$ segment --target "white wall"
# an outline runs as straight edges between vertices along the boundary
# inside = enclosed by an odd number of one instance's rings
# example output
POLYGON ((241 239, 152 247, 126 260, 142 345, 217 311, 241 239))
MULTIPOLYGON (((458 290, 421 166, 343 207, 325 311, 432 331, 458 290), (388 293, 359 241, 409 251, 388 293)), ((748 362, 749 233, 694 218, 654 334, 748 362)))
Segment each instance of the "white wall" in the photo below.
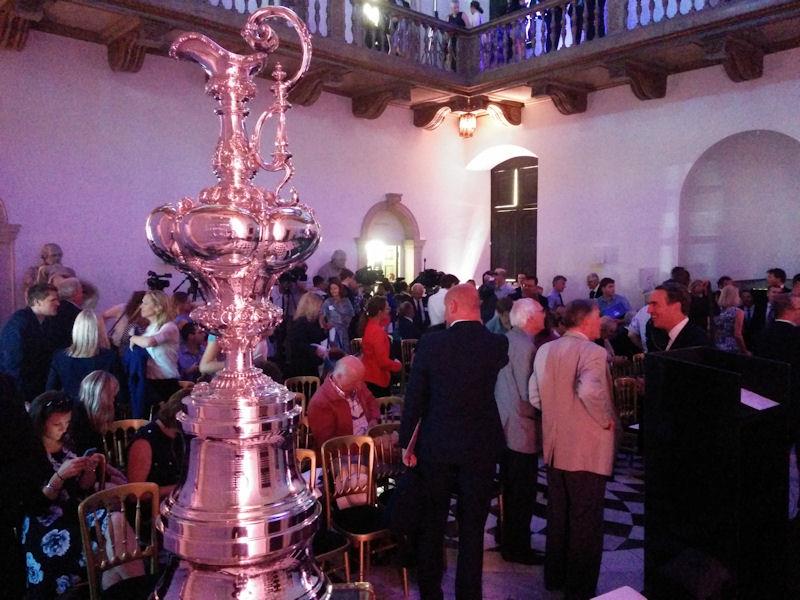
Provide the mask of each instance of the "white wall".
MULTIPOLYGON (((641 303, 639 268, 657 268, 661 280, 678 261, 678 232, 681 189, 692 165, 711 145, 735 133, 756 129, 772 130, 800 140, 800 121, 796 116, 800 99, 800 49, 766 56, 763 78, 738 84, 729 80, 720 66, 669 77, 667 96, 663 100, 638 101, 627 86, 590 94, 587 113, 569 116, 560 115, 549 100, 524 108, 522 127, 507 129, 481 117, 476 136, 467 142, 469 159, 496 144, 519 144, 539 156, 539 215, 538 274, 547 283, 558 272, 568 277, 567 299, 584 293, 584 275, 592 270, 617 279, 617 287, 635 303, 641 303)), ((741 277, 763 277, 765 269, 779 265, 791 274, 800 272, 800 259, 796 251, 752 261, 755 272, 741 273, 741 277)), ((797 210, 789 213, 773 236, 796 238, 800 217, 797 210)), ((488 174, 479 175, 470 186, 476 197, 489 197, 488 174)), ((730 237, 719 252, 753 253, 730 237)), ((722 273, 696 272, 691 275, 716 278, 722 273)), ((759 202, 752 206, 752 218, 759 219, 759 202)))
MULTIPOLYGON (((684 180, 695 161, 716 142, 738 132, 755 129, 773 130, 800 139, 800 123, 796 114, 800 93, 800 50, 766 56, 764 78, 734 85, 719 66, 670 77, 667 98, 642 103, 624 86, 590 95, 588 113, 563 117, 548 100, 525 107, 522 127, 508 129, 481 117, 475 138, 461 141, 452 118, 434 133, 412 127, 410 110, 390 107, 377 122, 352 118, 348 99, 326 94, 311 108, 296 107, 289 114, 289 135, 297 169, 295 181, 303 200, 315 208, 324 231, 322 245, 310 262, 313 272, 337 248, 344 248, 355 265, 355 243, 364 213, 388 192, 399 192, 419 220, 427 264, 467 278, 489 267, 489 172, 466 171, 466 164, 480 152, 497 144, 519 144, 540 158, 539 276, 546 282, 557 272, 569 277, 566 298, 583 295, 583 278, 590 269, 618 279, 618 287, 634 302, 640 301, 638 269, 655 267, 663 278, 678 258, 679 203, 684 180)), ((122 299, 142 282, 146 270, 163 270, 145 244, 143 226, 148 212, 159 204, 192 195, 213 182, 209 164, 217 133, 212 100, 202 93, 203 76, 199 66, 148 56, 139 74, 115 74, 107 67, 104 47, 33 32, 24 52, 0 52, 0 197, 7 206, 10 222, 22 225, 17 247, 17 278, 35 260, 42 242, 57 241, 64 247, 66 263, 100 286, 104 305, 122 299)), ((800 270, 796 255, 763 263, 762 269, 778 265, 793 273, 800 270)), ((253 112, 264 106, 267 87, 262 84, 253 112)), ((786 227, 797 232, 797 214, 787 216, 786 227)), ((263 185, 276 181, 265 173, 257 178, 263 185)), ((713 278, 718 273, 692 273, 713 278)))

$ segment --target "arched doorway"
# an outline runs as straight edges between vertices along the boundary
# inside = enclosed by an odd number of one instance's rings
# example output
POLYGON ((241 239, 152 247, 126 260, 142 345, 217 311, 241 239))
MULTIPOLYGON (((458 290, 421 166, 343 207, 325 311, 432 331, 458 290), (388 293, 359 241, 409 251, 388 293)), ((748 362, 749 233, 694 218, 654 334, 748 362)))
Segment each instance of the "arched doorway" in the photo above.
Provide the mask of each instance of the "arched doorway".
POLYGON ((422 251, 425 241, 421 239, 418 224, 413 214, 402 202, 402 194, 387 193, 384 200, 371 207, 363 219, 360 236, 356 240, 358 255, 358 268, 367 267, 383 270, 384 276, 389 277, 393 274, 397 277, 403 277, 410 282, 422 269, 422 251))
POLYGON ((15 242, 21 226, 9 224, 4 202, 0 198, 0 279, 8 284, 0 286, 0 325, 4 323, 16 309, 17 305, 16 300, 17 289, 15 267, 15 242))
POLYGON ((800 141, 779 132, 766 130, 751 130, 729 136, 710 147, 696 161, 687 175, 681 191, 679 229, 679 264, 685 265, 693 273, 710 277, 725 275, 738 279, 761 279, 768 268, 778 266, 795 270, 800 262, 800 250, 797 245, 798 214, 800 203, 797 192, 800 187, 800 141))

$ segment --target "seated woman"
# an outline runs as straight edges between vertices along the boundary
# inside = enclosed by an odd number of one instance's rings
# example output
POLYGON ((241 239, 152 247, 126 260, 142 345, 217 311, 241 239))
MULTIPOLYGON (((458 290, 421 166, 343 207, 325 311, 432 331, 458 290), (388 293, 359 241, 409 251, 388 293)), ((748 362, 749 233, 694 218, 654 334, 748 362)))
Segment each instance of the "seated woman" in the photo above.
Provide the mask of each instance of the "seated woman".
POLYGON ((20 532, 21 543, 26 554, 28 598, 53 598, 85 579, 86 569, 82 551, 77 509, 79 502, 93 491, 96 479, 96 470, 102 459, 101 453, 80 458, 64 447, 64 440, 72 415, 72 402, 63 391, 48 391, 35 398, 31 406, 30 415, 35 433, 41 442, 31 459, 31 467, 41 483, 41 494, 29 507, 20 532))
POLYGON ((91 448, 102 452, 103 446, 103 435, 109 428, 114 419, 114 399, 119 389, 119 384, 117 379, 109 373, 101 370, 95 370, 85 377, 81 385, 79 396, 79 401, 75 403, 68 436, 70 449, 77 454, 81 455, 91 448))
POLYGON ((328 352, 320 345, 326 338, 326 333, 320 324, 320 313, 323 302, 319 295, 312 293, 306 293, 300 298, 288 336, 289 373, 293 376, 319 376, 319 368, 328 352))
POLYGON ((385 297, 375 296, 368 301, 366 308, 367 322, 362 341, 362 359, 365 369, 365 381, 368 388, 376 398, 390 395, 391 374, 398 372, 402 369, 402 363, 398 360, 391 360, 390 355, 390 344, 386 329, 391 320, 390 315, 390 308, 385 297))
POLYGON ((127 476, 130 483, 144 481, 157 483, 162 498, 166 497, 174 488, 180 477, 184 449, 182 433, 176 415, 182 410, 182 400, 192 392, 188 389, 181 389, 160 406, 156 420, 138 430, 128 451, 127 476))
POLYGON ((53 357, 46 387, 47 390, 62 390, 74 401, 78 400, 81 383, 88 374, 96 370, 107 371, 117 376, 121 375, 121 366, 117 353, 110 349, 109 341, 94 312, 84 309, 77 316, 72 329, 72 345, 64 350, 57 351, 53 357))
POLYGON ((134 418, 141 418, 149 415, 151 407, 162 402, 179 390, 178 354, 180 337, 178 328, 172 319, 170 299, 162 291, 152 290, 143 295, 140 315, 150 323, 142 335, 133 335, 130 339, 130 348, 139 347, 144 348, 149 356, 146 367, 146 387, 142 405, 137 407, 135 402, 134 418))

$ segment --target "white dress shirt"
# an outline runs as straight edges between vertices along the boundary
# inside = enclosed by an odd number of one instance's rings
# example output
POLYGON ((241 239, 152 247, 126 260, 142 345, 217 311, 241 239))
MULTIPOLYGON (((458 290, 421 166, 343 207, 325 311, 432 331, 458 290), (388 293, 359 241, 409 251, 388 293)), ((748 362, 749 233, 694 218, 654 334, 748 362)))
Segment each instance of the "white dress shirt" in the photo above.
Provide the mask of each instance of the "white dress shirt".
POLYGON ((448 290, 442 287, 439 291, 429 297, 427 310, 430 321, 430 325, 433 326, 444 323, 445 317, 445 296, 448 290))
POLYGON ((687 324, 688 324, 689 320, 687 316, 685 318, 673 327, 668 333, 669 341, 667 345, 666 350, 670 350, 675 340, 687 324))

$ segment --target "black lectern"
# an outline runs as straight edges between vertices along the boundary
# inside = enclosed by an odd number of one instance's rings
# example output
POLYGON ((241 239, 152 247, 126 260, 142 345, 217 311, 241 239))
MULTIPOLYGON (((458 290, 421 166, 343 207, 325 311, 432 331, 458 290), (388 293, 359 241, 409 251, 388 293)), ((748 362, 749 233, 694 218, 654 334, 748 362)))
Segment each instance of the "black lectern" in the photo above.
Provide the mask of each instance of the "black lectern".
POLYGON ((784 597, 786 543, 788 514, 790 368, 786 364, 717 351, 709 348, 694 348, 646 355, 645 446, 645 594, 649 599, 718 598, 779 599, 784 597), (742 387, 777 402, 781 405, 760 411, 739 403, 742 387))

